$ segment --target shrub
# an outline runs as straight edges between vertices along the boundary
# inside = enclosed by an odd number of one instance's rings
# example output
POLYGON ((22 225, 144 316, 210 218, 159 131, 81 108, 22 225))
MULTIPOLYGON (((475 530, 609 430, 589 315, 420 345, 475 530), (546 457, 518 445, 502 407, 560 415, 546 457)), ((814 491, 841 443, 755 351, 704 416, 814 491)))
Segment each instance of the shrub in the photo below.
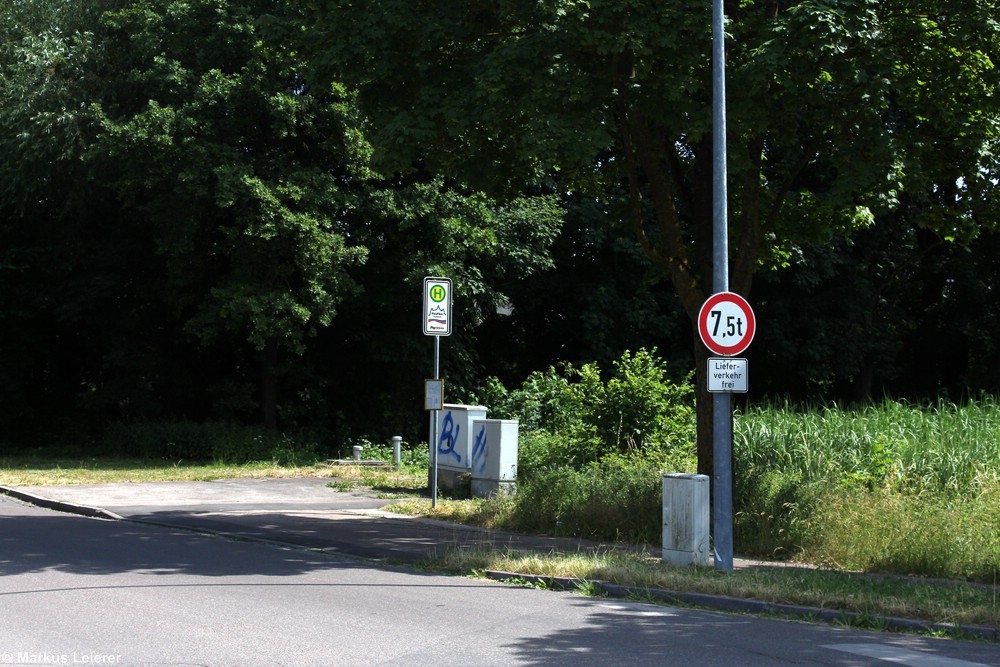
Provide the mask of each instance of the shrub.
POLYGON ((562 467, 579 468, 588 462, 596 460, 599 455, 599 448, 596 439, 578 437, 574 439, 566 435, 554 434, 544 430, 519 432, 518 447, 518 475, 520 479, 530 479, 543 471, 562 467))
POLYGON ((588 420, 593 426, 600 441, 619 451, 643 452, 655 455, 688 445, 695 440, 695 417, 692 387, 688 379, 681 383, 672 383, 667 380, 665 363, 652 351, 641 349, 633 355, 627 351, 615 363, 615 373, 601 389, 592 392, 597 399, 590 407, 588 420))
POLYGON ((181 420, 157 422, 118 422, 108 428, 102 439, 103 448, 109 455, 134 458, 198 461, 214 461, 236 464, 258 461, 272 461, 285 465, 295 465, 315 461, 318 448, 314 442, 305 438, 297 440, 285 435, 245 425, 221 422, 199 423, 181 420))
POLYGON ((529 480, 519 484, 513 519, 516 529, 618 542, 645 544, 660 542, 662 528, 661 473, 655 466, 616 456, 612 456, 578 469, 567 467, 546 470, 529 480))
POLYGON ((481 393, 482 397, 479 402, 488 407, 492 413, 519 420, 521 431, 546 431, 552 433, 571 433, 583 424, 585 392, 572 381, 581 374, 569 364, 563 364, 561 372, 552 366, 545 372, 533 371, 517 390, 506 390, 497 378, 490 378, 481 393))
POLYGON ((596 364, 585 364, 578 369, 568 364, 531 374, 518 389, 508 390, 495 378, 488 382, 479 399, 495 415, 520 420, 519 476, 526 478, 548 468, 564 466, 579 468, 597 460, 607 453, 616 452, 660 462, 670 460, 673 465, 686 465, 694 456, 695 422, 692 387, 688 379, 676 384, 668 379, 664 362, 653 351, 641 350, 634 354, 627 352, 617 361, 611 378, 605 383, 596 364))
MULTIPOLYGON (((363 458, 370 460, 384 461, 390 463, 394 462, 394 449, 391 442, 374 442, 367 438, 361 438, 353 442, 363 447, 362 454, 363 458)), ((419 443, 412 445, 404 441, 401 445, 400 452, 400 463, 404 466, 416 466, 427 467, 429 463, 429 448, 427 443, 419 443)), ((353 455, 353 445, 345 445, 340 452, 342 459, 353 455)))

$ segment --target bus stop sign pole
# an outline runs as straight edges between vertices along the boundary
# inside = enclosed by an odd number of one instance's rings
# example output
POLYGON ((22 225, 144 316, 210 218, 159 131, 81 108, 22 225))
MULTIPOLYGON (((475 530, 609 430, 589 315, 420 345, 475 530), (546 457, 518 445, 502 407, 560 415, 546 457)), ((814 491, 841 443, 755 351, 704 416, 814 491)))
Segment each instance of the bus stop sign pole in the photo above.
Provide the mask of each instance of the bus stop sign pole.
POLYGON ((430 465, 429 481, 432 509, 437 507, 438 469, 438 446, 437 437, 439 412, 443 409, 443 389, 440 378, 440 337, 452 334, 452 284, 450 278, 436 277, 425 277, 423 283, 423 333, 434 337, 433 379, 425 383, 425 408, 431 412, 431 419, 429 441, 430 465))

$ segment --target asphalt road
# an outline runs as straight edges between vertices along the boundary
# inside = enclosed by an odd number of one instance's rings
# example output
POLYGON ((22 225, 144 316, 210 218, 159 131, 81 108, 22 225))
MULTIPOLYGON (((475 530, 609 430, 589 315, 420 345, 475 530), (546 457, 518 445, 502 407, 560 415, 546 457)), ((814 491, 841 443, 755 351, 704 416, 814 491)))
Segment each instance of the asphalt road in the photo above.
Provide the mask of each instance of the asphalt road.
POLYGON ((973 667, 1000 664, 998 645, 852 631, 835 627, 674 608, 533 589, 383 566, 370 561, 247 540, 235 540, 144 523, 91 519, 33 507, 0 496, 0 664, 235 665, 497 665, 638 665, 720 667, 822 666, 827 667, 973 667))

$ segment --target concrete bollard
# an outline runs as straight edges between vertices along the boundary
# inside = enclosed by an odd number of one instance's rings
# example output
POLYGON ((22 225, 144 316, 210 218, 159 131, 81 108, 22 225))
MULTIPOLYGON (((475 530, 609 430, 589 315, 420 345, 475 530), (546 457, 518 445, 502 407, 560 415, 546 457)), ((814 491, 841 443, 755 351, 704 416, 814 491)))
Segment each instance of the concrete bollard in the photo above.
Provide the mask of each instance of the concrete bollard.
POLYGON ((363 449, 363 446, 359 445, 355 445, 353 448, 353 458, 355 462, 360 462, 363 449))

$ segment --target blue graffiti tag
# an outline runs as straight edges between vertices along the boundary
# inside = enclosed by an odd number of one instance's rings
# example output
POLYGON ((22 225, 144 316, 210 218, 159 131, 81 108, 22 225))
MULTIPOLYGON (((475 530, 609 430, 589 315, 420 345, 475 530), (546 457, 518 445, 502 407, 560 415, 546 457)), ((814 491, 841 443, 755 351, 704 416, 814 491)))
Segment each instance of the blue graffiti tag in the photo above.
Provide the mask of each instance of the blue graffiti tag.
POLYGON ((455 425, 452 413, 448 411, 444 419, 441 432, 438 443, 438 450, 439 454, 448 455, 453 455, 458 462, 462 461, 461 455, 455 451, 456 442, 459 436, 461 428, 460 424, 455 425))
POLYGON ((488 450, 487 441, 487 436, 484 423, 479 432, 475 437, 472 453, 472 466, 474 471, 478 474, 482 474, 486 471, 488 450))

